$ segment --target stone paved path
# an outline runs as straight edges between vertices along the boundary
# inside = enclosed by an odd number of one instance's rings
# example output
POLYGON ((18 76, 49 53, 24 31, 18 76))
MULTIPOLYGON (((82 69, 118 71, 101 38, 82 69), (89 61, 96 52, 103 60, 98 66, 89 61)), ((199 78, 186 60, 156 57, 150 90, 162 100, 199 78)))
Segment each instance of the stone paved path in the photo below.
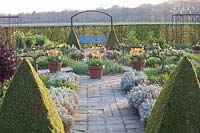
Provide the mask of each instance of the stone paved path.
POLYGON ((138 116, 133 110, 128 108, 128 103, 125 92, 121 89, 120 85, 121 75, 113 76, 105 76, 101 79, 91 79, 87 76, 81 76, 81 81, 79 87, 78 93, 79 95, 78 108, 77 112, 74 117, 74 124, 72 127, 71 133, 144 133, 144 128, 143 123, 140 122, 138 116))

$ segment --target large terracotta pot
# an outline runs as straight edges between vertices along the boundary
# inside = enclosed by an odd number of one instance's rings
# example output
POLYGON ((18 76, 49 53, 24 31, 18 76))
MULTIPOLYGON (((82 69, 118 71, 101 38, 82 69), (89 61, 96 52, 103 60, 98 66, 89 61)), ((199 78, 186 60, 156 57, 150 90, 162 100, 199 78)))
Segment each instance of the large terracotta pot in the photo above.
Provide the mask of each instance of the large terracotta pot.
POLYGON ((103 75, 103 65, 101 66, 88 66, 88 70, 90 78, 93 79, 97 79, 102 77, 103 75))
POLYGON ((52 73, 60 72, 62 67, 62 63, 52 62, 48 62, 48 64, 49 72, 52 73))
POLYGON ((132 68, 138 70, 144 70, 145 62, 146 61, 132 61, 132 68))
POLYGON ((200 50, 194 50, 194 52, 193 50, 194 54, 200 54, 200 50))

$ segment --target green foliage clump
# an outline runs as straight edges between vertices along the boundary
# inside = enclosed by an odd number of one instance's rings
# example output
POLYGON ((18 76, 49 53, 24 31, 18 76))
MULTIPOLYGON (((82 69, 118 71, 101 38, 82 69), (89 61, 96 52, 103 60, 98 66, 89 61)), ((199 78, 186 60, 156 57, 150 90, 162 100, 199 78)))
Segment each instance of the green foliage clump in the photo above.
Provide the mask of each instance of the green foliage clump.
POLYGON ((158 42, 162 50, 163 49, 165 48, 166 41, 165 36, 163 32, 160 32, 159 36, 156 40, 157 44, 158 42))
POLYGON ((15 47, 21 49, 25 48, 24 47, 24 36, 25 36, 23 32, 17 31, 15 32, 14 33, 15 40, 14 44, 15 42, 15 47))
POLYGON ((107 40, 106 43, 105 47, 110 50, 118 50, 120 46, 119 45, 119 41, 115 33, 114 28, 112 28, 107 40))
POLYGON ((170 56, 166 57, 166 63, 167 65, 174 64, 178 64, 179 60, 180 62, 180 57, 174 56, 170 56))
POLYGON ((188 53, 193 53, 193 49, 189 48, 185 48, 185 52, 188 53))
POLYGON ((70 65, 73 70, 74 73, 79 74, 87 74, 88 72, 88 68, 87 70, 88 66, 85 62, 75 61, 73 61, 73 63, 72 61, 70 65))
POLYGON ((104 60, 103 63, 105 66, 104 70, 103 71, 104 75, 118 73, 122 73, 123 71, 122 65, 113 60, 104 60))
POLYGON ((137 47, 137 46, 139 42, 139 41, 136 36, 136 32, 134 31, 130 31, 130 33, 129 31, 127 35, 125 39, 124 37, 125 44, 126 43, 130 46, 135 47, 133 46, 137 47))
MULTIPOLYGON (((42 56, 42 58, 41 56, 38 60, 38 68, 39 70, 44 69, 48 69, 47 57, 42 56)), ((34 62, 33 58, 29 57, 25 58, 28 60, 29 60, 29 61, 34 67, 34 62)))
MULTIPOLYGON (((131 59, 130 58, 131 58, 131 54, 129 53, 129 51, 125 51, 123 56, 123 53, 122 53, 121 59, 120 60, 118 60, 119 63, 123 64, 123 65, 126 65, 126 66, 131 66, 132 64, 131 64, 131 59)), ((123 52, 123 51, 122 51, 123 52)))
POLYGON ((51 86, 58 87, 63 87, 63 86, 67 88, 70 88, 72 90, 76 90, 77 86, 72 82, 65 82, 59 81, 57 82, 52 84, 51 86))
POLYGON ((102 66, 103 65, 103 61, 100 59, 93 58, 89 59, 86 63, 89 65, 87 66, 102 66))
POLYGON ((30 48, 34 45, 35 41, 35 37, 32 35, 30 34, 26 36, 25 39, 25 44, 26 48, 30 48))
MULTIPOLYGON (((47 57, 43 56, 39 58, 38 61, 38 69, 40 70, 44 69, 48 69, 48 64, 47 57)), ((71 59, 67 56, 63 56, 63 59, 62 66, 65 67, 69 66, 71 62, 71 59)), ((32 65, 34 65, 34 60, 32 58, 28 57, 27 59, 31 62, 32 65)))
POLYGON ((149 83, 156 84, 161 84, 161 85, 165 84, 168 79, 170 75, 171 74, 175 71, 176 67, 176 65, 172 64, 168 65, 166 67, 165 73, 160 73, 161 66, 160 68, 160 66, 155 68, 149 67, 145 69, 145 73, 147 74, 148 80, 151 82, 149 83))
POLYGON ((69 35, 67 40, 67 44, 69 44, 72 48, 73 45, 78 49, 80 50, 81 48, 78 38, 74 30, 71 30, 70 34, 69 35))
POLYGON ((147 37, 146 41, 147 39, 147 43, 151 44, 155 42, 155 38, 152 31, 150 31, 149 33, 148 31, 147 37))
POLYGON ((39 70, 43 69, 47 69, 48 68, 47 57, 43 57, 45 56, 41 57, 38 59, 38 68, 39 70))
POLYGON ((175 43, 173 45, 172 43, 172 47, 175 49, 180 50, 187 48, 187 46, 185 44, 181 43, 175 43))
POLYGON ((37 35, 36 33, 35 38, 35 45, 38 46, 44 46, 46 38, 46 37, 42 35, 37 35))
POLYGON ((59 116, 58 112, 54 103, 50 96, 46 87, 34 69, 31 65, 27 60, 23 60, 19 66, 8 89, 1 108, 0 111, 0 126, 1 132, 7 133, 10 132, 17 132, 21 133, 30 132, 43 132, 47 133, 54 132, 64 133, 64 130, 62 122, 59 116))
POLYGON ((148 119, 146 131, 146 133, 196 133, 200 132, 200 97, 200 88, 196 73, 194 71, 193 67, 191 63, 187 57, 184 57, 180 62, 175 72, 174 73, 167 82, 160 94, 156 102, 148 119))
POLYGON ((42 80, 48 89, 52 86, 55 87, 63 87, 63 86, 67 88, 70 88, 72 90, 76 90, 77 88, 76 84, 72 82, 68 81, 67 82, 59 81, 58 81, 54 83, 49 82, 50 78, 51 75, 47 75, 43 74, 44 75, 40 75, 41 80, 42 80))
POLYGON ((156 67, 156 65, 161 65, 161 62, 159 58, 153 57, 151 57, 147 59, 145 65, 147 67, 156 67))
POLYGON ((39 76, 41 77, 40 78, 46 86, 47 88, 48 90, 49 88, 49 87, 53 84, 49 82, 50 78, 50 75, 47 75, 43 74, 39 76))
POLYGON ((198 62, 200 62, 200 55, 198 54, 187 54, 187 57, 193 61, 198 62))
POLYGON ((22 49, 24 49, 26 45, 26 48, 30 48, 34 46, 39 46, 41 47, 45 45, 47 46, 52 44, 52 43, 45 35, 41 34, 33 34, 29 32, 25 34, 23 32, 18 31, 14 32, 15 42, 14 42, 15 44, 15 48, 22 49))
POLYGON ((72 61, 73 60, 69 57, 65 55, 63 58, 62 66, 65 67, 69 66, 72 61))

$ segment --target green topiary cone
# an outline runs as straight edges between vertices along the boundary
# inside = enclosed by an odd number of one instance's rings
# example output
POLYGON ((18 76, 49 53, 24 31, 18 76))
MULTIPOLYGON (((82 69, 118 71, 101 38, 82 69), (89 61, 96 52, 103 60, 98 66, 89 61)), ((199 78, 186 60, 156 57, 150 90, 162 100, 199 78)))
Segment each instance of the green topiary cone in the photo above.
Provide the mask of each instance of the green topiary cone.
POLYGON ((112 28, 107 40, 106 43, 105 47, 110 50, 119 50, 119 41, 115 33, 114 28, 112 28))
POLYGON ((184 57, 180 62, 174 74, 170 78, 159 96, 155 104, 149 117, 147 126, 146 133, 200 133, 200 89, 199 84, 196 73, 194 71, 193 67, 191 63, 187 57, 184 57))
POLYGON ((80 50, 81 48, 78 38, 74 30, 71 30, 71 31, 69 35, 67 40, 67 44, 71 45, 69 46, 75 45, 76 48, 80 50))
POLYGON ((19 66, 14 76, 10 86, 7 91, 3 104, 0 110, 0 132, 5 133, 31 133, 29 132, 36 133, 64 133, 64 128, 62 122, 55 105, 53 101, 50 96, 46 87, 39 77, 39 76, 31 65, 27 60, 23 60, 19 66))

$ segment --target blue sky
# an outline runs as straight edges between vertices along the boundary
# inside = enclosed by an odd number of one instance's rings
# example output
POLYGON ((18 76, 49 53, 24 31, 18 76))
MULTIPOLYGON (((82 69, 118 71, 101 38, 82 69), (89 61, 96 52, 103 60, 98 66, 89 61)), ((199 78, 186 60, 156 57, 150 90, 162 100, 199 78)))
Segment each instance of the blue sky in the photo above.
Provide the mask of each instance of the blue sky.
POLYGON ((95 9, 99 7, 108 8, 114 5, 118 5, 128 7, 136 7, 142 4, 146 3, 157 4, 168 1, 169 0, 1 0, 0 11, 0 13, 15 14, 22 12, 30 12, 30 13, 34 11, 38 12, 47 11, 61 11, 67 9, 71 10, 75 10, 79 9, 80 10, 95 9))

